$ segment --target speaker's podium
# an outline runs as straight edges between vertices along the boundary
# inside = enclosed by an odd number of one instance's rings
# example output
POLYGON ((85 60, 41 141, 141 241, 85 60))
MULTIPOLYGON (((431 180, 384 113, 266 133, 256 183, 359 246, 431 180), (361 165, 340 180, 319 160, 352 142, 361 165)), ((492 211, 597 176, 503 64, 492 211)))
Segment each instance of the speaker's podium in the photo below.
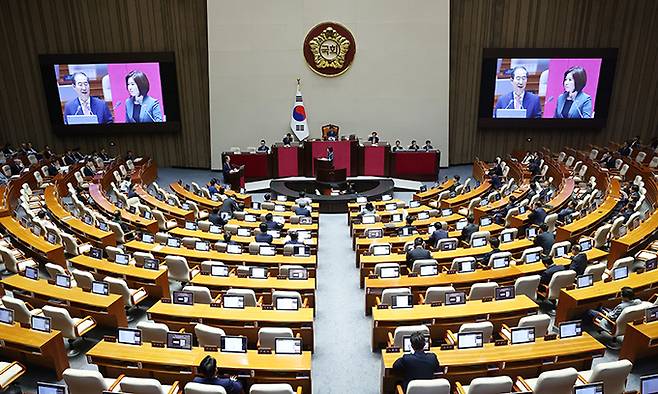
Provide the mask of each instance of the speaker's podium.
POLYGON ((346 168, 338 169, 334 168, 334 164, 333 161, 322 157, 315 157, 314 160, 314 166, 316 174, 316 180, 319 182, 334 184, 346 182, 347 172, 346 168))
POLYGON ((242 165, 237 167, 230 171, 228 175, 224 181, 229 184, 234 191, 239 192, 245 185, 245 167, 246 166, 242 165))

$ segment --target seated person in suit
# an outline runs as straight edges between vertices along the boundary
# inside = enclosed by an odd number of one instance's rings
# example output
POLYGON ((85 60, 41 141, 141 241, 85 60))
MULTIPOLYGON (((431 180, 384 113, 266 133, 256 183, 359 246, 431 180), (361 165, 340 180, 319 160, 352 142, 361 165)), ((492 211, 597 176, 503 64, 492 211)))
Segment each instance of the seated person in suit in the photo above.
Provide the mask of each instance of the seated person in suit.
POLYGON ((295 215, 300 216, 309 217, 311 216, 311 212, 309 210, 306 206, 306 202, 301 200, 298 204, 298 206, 294 208, 294 211, 295 215))
POLYGON ((77 97, 67 102, 64 107, 64 112, 63 119, 65 124, 69 124, 69 116, 90 115, 95 115, 97 120, 95 123, 102 124, 113 123, 113 117, 105 101, 101 98, 89 96, 91 91, 89 80, 86 74, 82 72, 75 72, 72 77, 72 87, 76 93, 77 97))
POLYGON ((298 233, 295 231, 290 231, 286 237, 284 245, 303 245, 303 244, 298 238, 298 233))
POLYGON ((578 276, 583 275, 588 264, 588 259, 586 253, 582 252, 579 244, 572 245, 571 252, 572 256, 570 257, 571 262, 567 268, 576 272, 578 276))
POLYGON ((267 226, 267 230, 280 230, 283 228, 283 224, 274 221, 272 213, 267 213, 265 217, 265 222, 264 222, 267 226))
POLYGON ((95 173, 93 169, 91 167, 92 163, 88 161, 84 167, 83 166, 83 171, 84 177, 91 177, 95 175, 95 173))
POLYGON ((376 211, 373 203, 371 202, 367 202, 363 208, 361 210, 359 216, 370 215, 375 215, 376 213, 376 211))
POLYGON ((259 227, 260 233, 255 235, 255 241, 257 242, 261 242, 271 244, 273 240, 273 236, 269 234, 267 234, 268 229, 268 225, 267 224, 263 222, 264 223, 260 223, 259 227))
POLYGON ((426 140, 425 144, 422 149, 427 152, 434 149, 432 145, 430 140, 426 140))
POLYGON ((460 183, 461 178, 460 175, 454 175, 453 178, 453 183, 449 189, 452 192, 454 192, 456 188, 457 187, 461 185, 461 181, 460 183))
POLYGON ((462 241, 469 243, 470 243, 470 239, 472 234, 475 232, 479 231, 479 227, 478 225, 474 223, 474 218, 471 214, 467 218, 467 224, 462 230, 461 237, 462 241))
POLYGON ((401 141, 396 139, 395 144, 392 148, 392 152, 395 152, 404 150, 404 149, 401 145, 401 141))
POLYGON ((490 245, 492 249, 491 251, 483 255, 482 255, 480 263, 481 266, 489 266, 489 261, 491 256, 495 253, 499 253, 501 250, 499 249, 500 245, 500 240, 496 237, 492 237, 489 241, 490 245))
POLYGON ((258 148, 257 149, 258 152, 268 153, 269 152, 269 148, 266 144, 266 140, 262 139, 258 148))
POLYGON ((548 231, 548 227, 546 224, 542 224, 539 228, 538 235, 534 238, 533 243, 534 246, 538 246, 542 247, 545 254, 549 254, 553 245, 555 242, 555 237, 553 233, 548 231))
POLYGON ((510 81, 512 85, 512 91, 499 97, 494 110, 494 117, 498 117, 498 109, 526 109, 525 118, 541 118, 542 112, 539 96, 533 93, 526 91, 526 87, 528 78, 528 70, 523 66, 515 66, 512 71, 510 81))
POLYGON ((418 151, 420 148, 417 143, 416 140, 412 140, 411 143, 411 144, 408 148, 408 150, 413 151, 418 151))
POLYGON ((306 196, 306 193, 303 191, 302 190, 299 194, 299 199, 298 197, 295 201, 295 203, 299 205, 301 201, 302 202, 305 202, 306 206, 306 208, 310 211, 312 211, 310 204, 312 203, 312 199, 306 196))
POLYGON ((410 342, 411 340, 412 353, 406 354, 396 360, 393 365, 393 370, 403 376, 403 390, 405 391, 410 381, 422 379, 433 379, 435 374, 440 372, 440 365, 438 360, 436 354, 429 352, 425 352, 424 349, 426 342, 424 335, 420 332, 416 332, 411 335, 410 342))
POLYGON ((543 224, 547 215, 548 215, 546 211, 543 207, 541 201, 536 201, 533 210, 529 214, 528 219, 531 224, 539 225, 543 224))
POLYGON ((501 208, 495 211, 493 215, 493 222, 494 222, 500 225, 505 225, 505 218, 511 209, 516 207, 517 199, 514 195, 510 195, 507 204, 501 208))
POLYGON ((540 275, 540 284, 548 286, 553 275, 558 272, 565 270, 565 266, 555 264, 552 258, 548 256, 544 256, 542 260, 546 268, 540 275))
POLYGON ((197 369, 200 376, 194 377, 193 382, 197 383, 220 386, 223 387, 227 394, 241 394, 244 392, 242 383, 234 376, 227 378, 222 378, 217 376, 217 363, 214 357, 208 355, 204 357, 197 369))
POLYGON ((228 245, 237 245, 237 242, 232 240, 232 236, 231 233, 225 232, 223 235, 224 244, 225 243, 228 245))
POLYGON ((282 141, 284 146, 290 146, 294 140, 294 139, 291 133, 290 132, 286 134, 282 141))
POLYGON ((431 259, 431 253, 423 247, 423 239, 420 237, 415 238, 413 248, 409 249, 409 250, 406 254, 406 261, 409 271, 411 271, 413 264, 414 260, 425 259, 431 259))
POLYGON ((495 173, 491 175, 490 180, 491 185, 494 189, 499 190, 503 185, 502 178, 497 174, 495 173))
POLYGON ((371 135, 368 139, 368 143, 369 142, 373 144, 377 144, 379 141, 379 139, 377 131, 372 131, 371 135))
POLYGON ((212 209, 212 210, 208 217, 208 221, 217 226, 223 227, 225 223, 227 222, 222 219, 220 214, 219 213, 219 208, 216 207, 212 209))
POLYGON ((406 225, 400 228, 397 235, 402 236, 406 231, 408 235, 409 234, 417 233, 417 228, 413 224, 413 222, 415 218, 410 215, 406 217, 406 225))
POLYGON ((221 212, 223 212, 227 213, 232 217, 234 211, 238 211, 241 209, 240 208, 237 202, 231 197, 226 197, 223 202, 221 208, 221 212))
POLYGON ((439 240, 444 239, 449 237, 449 234, 447 230, 445 230, 440 222, 435 222, 433 226, 434 226, 434 230, 430 236, 428 240, 428 244, 432 247, 436 247, 437 244, 439 240))
POLYGON ((571 200, 565 208, 561 209, 558 213, 558 221, 563 222, 565 222, 566 218, 574 213, 577 205, 577 203, 575 200, 571 200))
POLYGON ((626 286, 621 288, 621 296, 622 300, 615 308, 611 309, 603 307, 596 309, 587 311, 587 316, 593 320, 597 324, 608 329, 612 328, 610 321, 615 322, 616 320, 627 307, 634 306, 639 304, 643 301, 635 297, 634 289, 626 286))

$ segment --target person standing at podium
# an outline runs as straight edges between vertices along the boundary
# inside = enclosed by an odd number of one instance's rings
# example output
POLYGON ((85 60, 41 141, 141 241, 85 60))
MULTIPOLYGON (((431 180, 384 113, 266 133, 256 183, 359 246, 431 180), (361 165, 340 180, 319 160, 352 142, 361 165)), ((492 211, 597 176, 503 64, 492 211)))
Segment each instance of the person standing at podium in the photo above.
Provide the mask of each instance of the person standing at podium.
POLYGON ((327 150, 327 157, 326 155, 327 160, 332 161, 334 160, 334 152, 333 147, 328 147, 327 150))
POLYGON ((232 172, 233 168, 230 162, 231 160, 230 156, 226 155, 224 161, 222 169, 222 171, 224 179, 224 183, 228 183, 228 177, 231 172, 232 172))

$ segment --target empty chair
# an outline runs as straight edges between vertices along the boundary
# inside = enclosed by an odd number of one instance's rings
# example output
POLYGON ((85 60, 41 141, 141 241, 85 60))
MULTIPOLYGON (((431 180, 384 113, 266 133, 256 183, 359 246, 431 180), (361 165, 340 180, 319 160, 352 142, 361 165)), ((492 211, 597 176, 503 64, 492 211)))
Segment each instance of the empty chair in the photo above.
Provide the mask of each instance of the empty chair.
POLYGON ((426 291, 424 296, 424 300, 423 300, 425 304, 430 304, 433 302, 441 302, 441 303, 445 302, 445 294, 451 292, 456 291, 452 285, 450 286, 437 286, 429 287, 426 291))
POLYGON ((68 357, 76 357, 80 352, 74 347, 76 340, 81 339, 84 335, 95 327, 96 323, 92 317, 88 316, 84 318, 72 318, 67 309, 46 305, 42 309, 44 315, 51 318, 51 325, 53 329, 61 331, 62 335, 70 341, 70 349, 68 353, 68 357))
POLYGON ((5 267, 5 270, 12 273, 16 273, 23 272, 26 267, 38 267, 37 263, 31 259, 24 259, 19 261, 11 250, 3 246, 0 246, 0 256, 5 267))
POLYGON ((43 315, 42 310, 37 308, 32 308, 31 306, 20 299, 11 297, 7 295, 2 297, 2 303, 5 308, 10 309, 14 311, 14 321, 16 321, 25 324, 30 324, 31 320, 31 316, 35 315, 39 316, 43 315))
POLYGON ((527 296, 535 302, 537 298, 537 292, 541 278, 540 275, 528 275, 516 279, 514 284, 516 296, 523 295, 527 296))
POLYGON ((463 386, 458 382, 456 383, 457 393, 464 394, 493 394, 508 393, 512 392, 513 380, 507 376, 498 376, 496 377, 485 377, 473 379, 469 385, 463 386))
POLYGON ((600 227, 595 231, 594 238, 594 248, 602 248, 606 246, 610 232, 611 232, 612 226, 611 224, 607 224, 600 227))
POLYGON ((470 257, 460 257, 453 259, 452 263, 451 264, 451 270, 459 271, 463 263, 470 263, 472 268, 476 266, 476 257, 472 257, 468 256, 470 257))
POLYGON ((57 264, 51 263, 46 263, 45 266, 47 272, 51 279, 55 279, 58 274, 67 275, 69 275, 68 274, 65 269, 61 266, 57 264))
POLYGON ((173 256, 169 255, 165 257, 165 263, 167 267, 168 271, 168 275, 169 279, 186 283, 192 281, 190 280, 200 272, 197 268, 193 269, 190 268, 185 258, 181 256, 173 256))
POLYGON ((152 253, 148 252, 135 251, 132 256, 135 261, 136 264, 140 265, 144 265, 146 259, 154 259, 154 255, 152 253))
POLYGON ((168 233, 164 232, 158 232, 155 234, 155 238, 154 241, 159 244, 166 244, 167 241, 170 237, 168 233))
POLYGON ((121 392, 137 394, 165 394, 178 392, 178 384, 177 380, 173 385, 162 385, 158 380, 149 378, 141 378, 123 377, 119 384, 121 392))
POLYGON ((553 301, 557 301, 561 289, 568 287, 574 284, 575 277, 577 275, 575 271, 571 270, 564 270, 553 274, 553 275, 546 289, 542 289, 542 294, 546 300, 553 301))
POLYGON ((469 245, 473 245, 473 240, 479 238, 486 238, 487 242, 490 236, 490 232, 488 231, 477 231, 472 234, 469 240, 469 245))
POLYGON ((458 333, 481 332, 483 333, 483 341, 486 343, 491 342, 494 327, 492 322, 487 321, 482 322, 468 323, 462 324, 459 329, 458 333))
POLYGON ((604 386, 602 391, 607 394, 621 394, 625 392, 626 381, 629 375, 633 365, 629 360, 622 359, 617 361, 605 362, 601 362, 594 366, 591 370, 578 372, 579 376, 584 384, 591 383, 602 382, 604 386))
POLYGON ((238 295, 244 297, 244 307, 254 307, 260 305, 260 299, 257 299, 254 290, 250 289, 241 289, 231 288, 226 291, 225 295, 238 295))
MULTIPOLYGON (((405 394, 450 394, 450 383, 447 379, 439 378, 441 379, 423 380, 414 380, 410 381, 407 387, 405 394)), ((398 393, 402 393, 402 387, 398 385, 398 393)))
POLYGON ((68 389, 68 394, 100 394, 105 391, 109 391, 116 378, 104 378, 100 372, 92 370, 85 370, 81 369, 67 368, 63 373, 64 380, 68 389))
POLYGON ((167 333, 170 331, 167 325, 163 323, 155 323, 144 321, 137 323, 136 328, 140 329, 142 334, 142 342, 154 342, 167 343, 167 333))
POLYGON ((604 261, 599 263, 589 265, 585 268, 584 275, 589 275, 589 274, 593 275, 593 281, 598 281, 602 280, 602 278, 608 264, 604 261))
POLYGON ((654 156, 651 160, 649 164, 649 167, 653 169, 657 168, 658 166, 658 156, 654 156))
POLYGON ((493 298, 495 294, 495 289, 499 285, 495 282, 486 282, 482 283, 476 283, 471 286, 470 291, 468 297, 469 300, 480 300, 484 298, 489 297, 493 298))
POLYGON ((510 242, 516 239, 518 235, 518 229, 514 228, 507 228, 502 231, 501 231, 499 239, 501 240, 501 243, 510 242))
POLYGON ((410 336, 416 332, 420 332, 424 335, 429 336, 430 332, 429 328, 425 325, 411 325, 407 326, 402 326, 396 327, 393 334, 388 333, 388 346, 391 347, 403 348, 403 338, 406 336, 410 336))
POLYGON ((202 286, 189 285, 185 286, 181 290, 191 292, 193 296, 193 302, 196 303, 209 304, 214 302, 210 290, 206 287, 202 286))
POLYGON ((519 391, 531 391, 535 394, 554 394, 571 393, 577 379, 578 373, 575 368, 565 368, 565 369, 546 371, 541 373, 538 378, 526 379, 519 377, 515 385, 519 391))
POLYGON ((116 255, 118 254, 122 254, 125 252, 121 248, 113 246, 106 246, 105 249, 105 254, 107 255, 107 259, 110 261, 115 261, 116 259, 116 255))
POLYGON ((474 208, 479 206, 480 202, 482 199, 480 197, 476 197, 472 199, 471 199, 467 207, 465 208, 460 208, 458 211, 459 214, 463 216, 468 216, 473 214, 473 212, 474 208))
POLYGON ((197 383, 193 382, 190 382, 185 385, 184 392, 186 394, 226 394, 226 390, 221 386, 217 385, 197 383))
POLYGON ((421 270, 422 267, 431 266, 437 266, 438 268, 438 264, 436 260, 432 259, 420 259, 414 261, 412 267, 412 272, 414 272, 420 274, 421 270))
POLYGON ((292 386, 286 383, 274 383, 270 384, 253 384, 250 388, 249 394, 296 394, 293 390, 292 386))
POLYGON ((113 221, 108 221, 106 222, 112 232, 114 233, 115 239, 118 243, 126 243, 125 234, 120 224, 113 221))
POLYGON ((399 273, 400 271, 400 265, 397 263, 377 263, 374 268, 374 272, 377 276, 381 276, 381 270, 385 268, 397 268, 399 273))
POLYGON ((64 247, 67 254, 75 256, 88 253, 92 246, 91 244, 79 244, 76 238, 69 234, 62 232, 61 235, 64 247))
POLYGON ((198 347, 211 346, 220 347, 221 337, 226 335, 224 330, 216 327, 209 326, 204 324, 199 323, 194 326, 194 332, 198 342, 198 347))
POLYGON ((4 390, 2 392, 6 389, 15 381, 23 375, 26 371, 25 367, 21 364, 15 361, 13 362, 8 362, 0 361, 0 390, 4 390))
POLYGON ((269 246, 269 244, 265 242, 250 242, 248 246, 249 253, 253 255, 258 255, 260 251, 260 247, 263 246, 269 246))
POLYGON ((92 289, 92 284, 95 279, 93 275, 89 272, 76 269, 72 269, 71 273, 78 287, 88 290, 92 289))
POLYGON ((129 288, 125 280, 124 279, 107 276, 103 280, 109 284, 109 291, 113 294, 121 295, 124 301, 124 304, 127 310, 127 316, 129 322, 135 319, 132 314, 140 303, 146 299, 148 295, 144 288, 133 289, 129 288))
POLYGON ((630 232, 639 226, 641 222, 642 216, 641 212, 634 212, 629 218, 625 225, 630 232))
POLYGON ((159 229, 163 231, 167 231, 177 226, 177 224, 176 220, 172 219, 167 221, 164 215, 161 211, 153 209, 151 212, 152 212, 153 216, 154 217, 158 224, 159 229))
POLYGON ((392 304, 393 297, 398 296, 411 295, 412 293, 410 288, 393 288, 389 289, 383 289, 381 297, 381 304, 393 305, 392 304))
POLYGON ((292 329, 283 327, 263 327, 258 330, 258 348, 267 348, 274 349, 275 341, 276 338, 284 337, 285 338, 290 338, 294 337, 292 329))
POLYGON ((188 236, 181 238, 181 244, 185 247, 189 249, 194 249, 196 244, 196 242, 201 241, 201 239, 197 237, 186 237, 188 236))
POLYGON ((199 230, 207 232, 210 230, 210 226, 212 225, 212 222, 205 220, 199 220, 197 223, 199 230))

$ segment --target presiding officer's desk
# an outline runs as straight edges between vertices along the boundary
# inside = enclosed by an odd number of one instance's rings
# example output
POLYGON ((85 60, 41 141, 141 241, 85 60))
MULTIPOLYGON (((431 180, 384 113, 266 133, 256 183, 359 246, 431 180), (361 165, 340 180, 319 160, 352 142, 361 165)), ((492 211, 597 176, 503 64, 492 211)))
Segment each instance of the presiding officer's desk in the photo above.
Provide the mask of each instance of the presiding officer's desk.
POLYGON ((258 340, 258 330, 263 327, 287 327, 292 329, 295 334, 300 334, 305 349, 312 350, 314 341, 313 336, 313 328, 314 308, 301 308, 295 311, 267 310, 257 307, 246 307, 242 309, 216 307, 206 304, 182 305, 157 301, 147 312, 148 317, 156 322, 167 324, 170 329, 177 330, 184 328, 186 332, 194 332, 194 326, 199 323, 221 328, 229 335, 243 335, 247 337, 250 348, 255 348, 258 340))
POLYGON ((53 185, 48 185, 44 191, 44 196, 46 207, 60 224, 66 227, 74 233, 82 238, 102 247, 109 246, 116 246, 116 239, 113 231, 104 231, 94 226, 85 223, 62 207, 57 196, 56 187, 53 185))
POLYGON ((83 291, 80 287, 65 288, 51 284, 45 279, 34 280, 18 275, 2 278, 2 291, 2 295, 7 290, 11 290, 15 297, 29 303, 35 307, 40 308, 45 305, 67 308, 72 317, 83 318, 90 315, 99 325, 107 327, 127 327, 127 318, 123 299, 120 295, 112 294, 105 296, 83 291))
POLYGON ((130 371, 130 376, 155 378, 166 385, 178 381, 183 385, 193 379, 196 374, 196 368, 207 355, 214 357, 222 370, 231 375, 238 375, 247 379, 248 383, 289 383, 295 388, 302 385, 304 393, 311 393, 311 352, 304 352, 300 355, 259 354, 254 350, 249 350, 245 353, 225 353, 194 347, 190 350, 184 350, 165 348, 155 348, 149 342, 138 346, 130 345, 113 342, 101 341, 86 353, 89 362, 97 365, 103 376, 115 377, 130 371))
POLYGON ((116 210, 120 212, 122 220, 131 226, 141 230, 145 230, 151 233, 156 233, 158 230, 158 224, 156 220, 152 220, 146 219, 138 215, 131 213, 125 209, 119 208, 107 199, 101 189, 101 185, 96 183, 89 185, 89 193, 96 205, 109 215, 113 215, 116 210))
POLYGON ((166 217, 175 219, 179 221, 179 223, 183 221, 191 221, 195 219, 194 212, 191 210, 182 208, 169 204, 165 201, 160 200, 147 192, 140 184, 136 184, 133 189, 141 201, 154 208, 161 211, 166 217))
POLYGON ((0 223, 6 230, 12 238, 27 250, 29 250, 41 260, 54 263, 66 268, 66 263, 63 244, 50 244, 44 237, 35 235, 31 230, 24 227, 11 216, 0 217, 0 223))
POLYGON ((27 365, 38 365, 44 368, 54 370, 57 380, 63 379, 63 371, 69 368, 69 362, 64 345, 64 340, 60 331, 53 330, 49 333, 42 332, 26 328, 21 327, 17 321, 11 325, 0 323, 0 338, 4 343, 1 351, 2 359, 9 359, 17 361, 27 365))
POLYGON ((655 358, 658 354, 658 320, 650 323, 641 322, 637 324, 634 322, 628 324, 625 331, 624 338, 618 359, 627 359, 633 363, 637 360, 642 358, 651 357, 655 358))
POLYGON ((503 323, 515 327, 521 317, 538 313, 538 304, 525 295, 517 295, 514 299, 489 301, 473 300, 460 305, 445 305, 433 306, 429 304, 416 304, 412 308, 384 309, 372 308, 373 323, 372 340, 372 346, 373 350, 385 347, 388 339, 388 332, 393 333, 396 327, 403 326, 424 324, 428 326, 432 340, 444 339, 447 330, 457 331, 463 323, 487 320, 494 324, 496 332, 500 329, 503 323))
POLYGON ((555 324, 563 322, 579 316, 589 309, 593 309, 599 306, 603 306, 612 308, 618 304, 621 298, 620 293, 622 287, 630 287, 634 289, 636 298, 645 299, 658 292, 658 268, 654 270, 642 273, 630 273, 627 278, 606 282, 599 281, 594 283, 593 286, 577 289, 575 288, 570 290, 562 289, 559 296, 556 313, 555 324))
POLYGON ((233 288, 248 289, 252 289, 256 293, 256 297, 262 296, 264 304, 271 304, 272 300, 272 291, 277 290, 298 291, 302 297, 308 299, 308 307, 315 308, 315 290, 316 282, 315 278, 299 279, 280 279, 276 276, 269 276, 265 279, 259 279, 237 276, 232 274, 227 277, 200 274, 194 276, 190 283, 194 285, 207 287, 211 292, 212 296, 215 297, 219 294, 224 294, 225 290, 233 288))
MULTIPOLYGON (((456 273, 441 272, 437 275, 431 276, 419 276, 411 277, 404 275, 397 278, 365 278, 365 306, 366 316, 371 313, 372 307, 376 306, 376 297, 381 297, 382 291, 389 288, 411 288, 415 303, 420 303, 420 297, 429 287, 440 286, 452 286, 458 291, 468 292, 472 284, 492 281, 501 286, 513 285, 518 277, 540 274, 546 269, 541 260, 530 264, 516 263, 505 268, 493 269, 478 269, 472 272, 456 273)), ((586 252, 590 264, 607 258, 608 253, 599 249, 593 249, 586 252)), ((568 265, 571 261, 568 257, 554 258, 555 263, 559 265, 568 265)))
POLYGON ((157 270, 143 269, 132 264, 126 265, 117 264, 106 259, 96 259, 87 255, 79 255, 68 260, 73 267, 92 273, 96 280, 102 280, 107 276, 124 279, 130 288, 138 288, 143 287, 148 294, 148 297, 157 299, 169 297, 169 287, 168 276, 166 266, 162 266, 157 270))
MULTIPOLYGON (((189 230, 181 227, 177 227, 168 231, 169 234, 179 237, 194 237, 213 242, 223 241, 224 237, 224 233, 214 233, 198 230, 189 230)), ((254 236, 245 237, 245 236, 232 235, 230 240, 246 246, 252 242, 256 242, 254 236)), ((311 247, 311 253, 317 253, 317 238, 313 238, 305 240, 304 244, 311 247)), ((285 237, 273 238, 273 239, 271 244, 282 250, 283 246, 285 243, 285 237)))
MULTIPOLYGON (((493 343, 485 343, 483 348, 442 350, 438 348, 430 348, 431 352, 435 353, 447 379, 453 384, 457 381, 468 382, 477 377, 494 376, 503 376, 533 378, 545 371, 573 367, 578 370, 589 370, 591 366, 593 357, 604 356, 605 346, 585 332, 581 336, 563 339, 547 340, 539 338, 533 343, 497 346, 493 343)), ((396 375, 392 368, 393 364, 404 353, 388 353, 382 349, 381 394, 395 394, 395 383, 402 378, 396 375)))

